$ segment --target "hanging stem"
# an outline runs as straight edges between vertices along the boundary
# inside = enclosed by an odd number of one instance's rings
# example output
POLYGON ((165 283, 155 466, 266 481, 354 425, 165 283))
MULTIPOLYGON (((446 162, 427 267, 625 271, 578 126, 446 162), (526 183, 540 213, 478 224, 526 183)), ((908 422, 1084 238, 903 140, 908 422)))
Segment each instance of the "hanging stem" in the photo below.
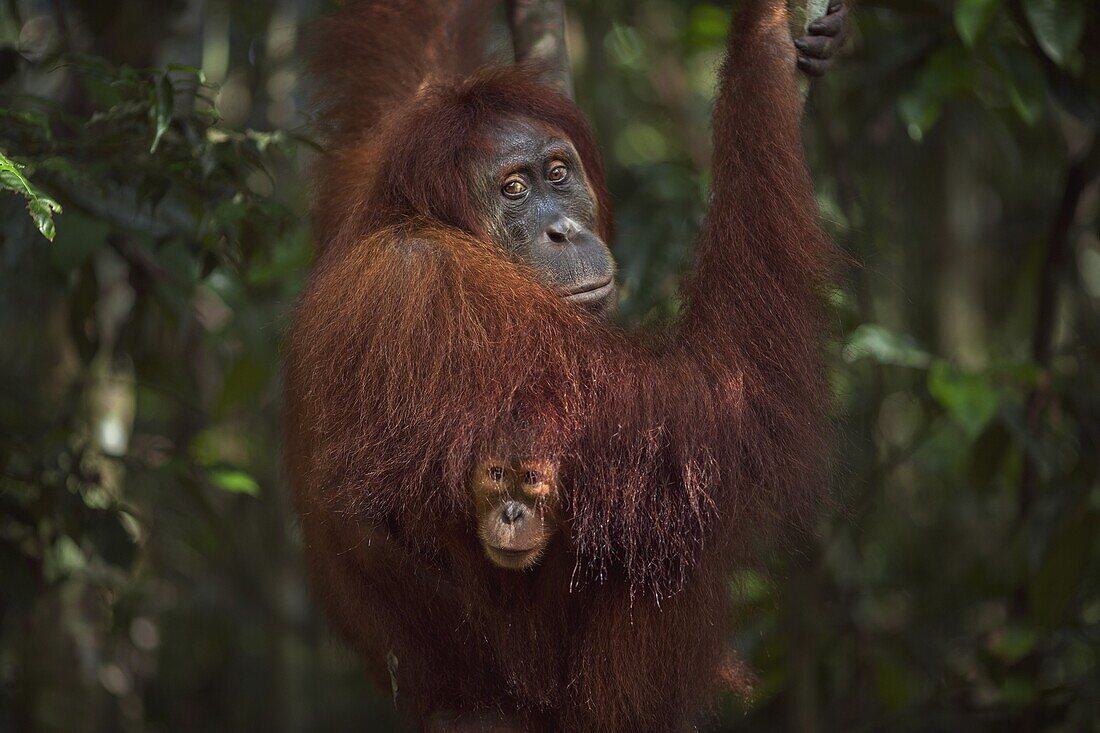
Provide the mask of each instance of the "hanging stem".
MULTIPOLYGON (((1043 413, 1050 400, 1050 385, 1047 373, 1053 353, 1056 317, 1059 307, 1059 278, 1073 242, 1072 229, 1081 199, 1100 168, 1100 143, 1094 138, 1085 153, 1072 163, 1068 171, 1059 207, 1048 243, 1040 277, 1036 317, 1032 337, 1032 360, 1041 369, 1040 382, 1028 396, 1026 418, 1029 431, 1034 433, 1039 430, 1043 413)), ((1032 455, 1027 451, 1023 462, 1019 500, 1019 522, 1025 521, 1034 503, 1038 485, 1038 467, 1032 455)))
POLYGON ((547 82, 572 98, 573 88, 571 69, 565 38, 564 0, 510 0, 507 4, 507 14, 517 62, 531 62, 544 67, 547 82))

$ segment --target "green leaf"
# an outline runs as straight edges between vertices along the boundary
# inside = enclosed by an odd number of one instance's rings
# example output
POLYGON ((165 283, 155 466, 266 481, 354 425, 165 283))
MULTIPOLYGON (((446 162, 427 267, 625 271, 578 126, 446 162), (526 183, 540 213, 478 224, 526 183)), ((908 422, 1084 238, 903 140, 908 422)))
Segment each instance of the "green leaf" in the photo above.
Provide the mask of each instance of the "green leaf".
POLYGON ((697 46, 705 46, 721 43, 726 37, 730 23, 729 12, 725 9, 709 3, 695 5, 692 9, 688 27, 691 35, 692 45, 697 46))
POLYGON ((253 357, 245 356, 235 362, 225 379, 217 409, 220 414, 236 405, 251 403, 266 385, 271 375, 269 365, 263 361, 253 357))
POLYGON ((1080 510, 1067 523, 1062 526, 1051 540, 1039 568, 1031 579, 1028 588, 1028 601, 1032 616, 1038 624, 1049 627, 1057 625, 1065 615, 1068 605, 1080 588, 1080 583, 1094 543, 1098 526, 1098 515, 1093 511, 1080 510))
POLYGON ((736 602, 743 604, 757 603, 766 600, 772 593, 773 587, 762 574, 752 570, 746 569, 738 572, 730 585, 732 595, 736 602))
POLYGON ((23 175, 21 166, 10 159, 0 150, 0 189, 7 190, 23 196, 27 199, 27 208, 38 229, 48 240, 53 241, 55 234, 55 228, 53 218, 54 214, 61 213, 62 208, 56 201, 42 193, 23 175))
POLYGON ((205 73, 202 69, 194 66, 176 63, 170 63, 165 67, 170 71, 187 74, 195 77, 200 84, 206 84, 207 80, 205 73))
POLYGON ((907 124, 907 131, 912 139, 919 141, 940 117, 944 104, 952 99, 973 89, 975 85, 975 65, 969 52, 961 46, 947 46, 933 54, 918 75, 915 86, 899 97, 897 104, 899 114, 907 124))
POLYGON ((1003 47, 995 50, 994 54, 999 66, 1007 89, 1010 102, 1022 120, 1031 126, 1038 121, 1046 104, 1048 93, 1047 79, 1040 64, 1035 55, 1019 49, 1003 47))
POLYGON ((77 574, 87 566, 87 558, 77 541, 67 535, 63 535, 57 539, 44 555, 44 565, 43 572, 48 580, 54 581, 77 574))
POLYGON ((155 98, 153 110, 155 118, 156 130, 150 153, 155 152, 162 137, 169 127, 174 113, 174 88, 167 74, 163 74, 159 79, 155 87, 155 98))
POLYGON ((1000 4, 1000 0, 958 0, 954 10, 954 20, 956 29, 960 37, 968 47, 972 47, 977 39, 985 29, 1000 4))
POLYGON ((248 214, 248 204, 239 194, 231 199, 222 201, 214 210, 212 217, 215 224, 219 227, 230 227, 240 222, 248 214))
POLYGON ((1023 658, 1033 650, 1037 641, 1037 636, 1034 630, 1023 626, 1009 626, 992 635, 988 644, 990 652, 1008 664, 1012 664, 1023 658))
POLYGON ((281 131, 276 131, 268 132, 251 129, 245 130, 245 138, 255 144, 258 151, 265 153, 270 146, 285 146, 286 142, 286 135, 281 131))
POLYGON ((907 131, 912 139, 918 142, 923 139, 924 133, 932 127, 941 115, 942 107, 940 100, 931 97, 918 91, 914 91, 901 95, 898 99, 897 105, 899 115, 906 124, 907 131))
POLYGON ((0 119, 6 119, 14 121, 23 126, 32 128, 36 134, 41 136, 48 140, 52 139, 52 131, 50 127, 49 119, 46 114, 38 111, 30 111, 5 108, 0 108, 0 119))
POLYGON ((48 240, 53 241, 55 237, 55 225, 52 217, 53 211, 50 205, 57 206, 47 199, 37 198, 30 201, 28 205, 28 209, 38 229, 48 240))
POLYGON ((255 496, 259 495, 259 485, 251 475, 239 469, 215 469, 210 472, 210 478, 214 485, 224 491, 255 496))
POLYGON ((908 672, 904 666, 889 659, 880 659, 875 666, 875 687, 877 698, 887 709, 895 711, 904 709, 911 697, 911 686, 908 672))
POLYGON ((959 371, 943 360, 936 360, 929 371, 928 378, 928 388, 933 397, 942 405, 971 438, 976 438, 981 433, 996 414, 1000 401, 999 392, 986 375, 978 373, 970 373, 959 371))
POLYGON ((1077 0, 1023 0, 1023 6, 1031 27, 1040 46, 1049 57, 1060 65, 1064 65, 1076 50, 1085 26, 1085 4, 1077 0))
POLYGON ((862 324, 852 334, 842 353, 845 360, 851 363, 864 358, 869 358, 878 363, 906 367, 927 368, 932 359, 931 355, 922 349, 912 337, 895 333, 880 325, 872 324, 862 324))
POLYGON ((645 50, 644 43, 636 28, 618 23, 614 23, 611 30, 605 38, 604 44, 610 58, 618 65, 626 69, 634 71, 642 71, 645 67, 645 50))
POLYGON ((1038 692, 1034 676, 1022 674, 1009 674, 1001 681, 999 690, 1001 701, 1010 707, 1020 709, 1032 707, 1036 704, 1038 697, 1038 692))

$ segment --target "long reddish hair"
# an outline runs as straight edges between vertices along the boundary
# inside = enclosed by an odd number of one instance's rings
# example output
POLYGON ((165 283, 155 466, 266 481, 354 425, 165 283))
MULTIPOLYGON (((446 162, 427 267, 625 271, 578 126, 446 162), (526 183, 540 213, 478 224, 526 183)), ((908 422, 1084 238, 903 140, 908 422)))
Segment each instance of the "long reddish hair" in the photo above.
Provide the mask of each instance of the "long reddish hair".
POLYGON ((729 576, 750 542, 809 526, 825 495, 827 385, 821 355, 825 326, 822 290, 830 276, 834 250, 821 230, 800 140, 800 107, 784 0, 749 0, 738 18, 722 71, 714 118, 714 184, 679 322, 639 339, 563 301, 485 237, 464 179, 481 135, 505 118, 523 116, 561 130, 576 147, 599 199, 601 232, 611 235, 602 166, 590 131, 574 104, 520 69, 474 69, 462 48, 477 33, 455 32, 472 5, 434 0, 361 0, 324 25, 313 61, 325 154, 317 169, 313 227, 320 254, 295 315, 286 350, 287 455, 314 584, 332 622, 354 644, 380 683, 388 687, 387 656, 400 659, 398 704, 423 730, 435 712, 505 710, 535 732, 683 730, 726 676, 722 641, 729 615, 729 576), (479 550, 465 477, 478 457, 510 451, 559 462, 563 528, 541 564, 529 573, 502 572, 486 561, 479 550))

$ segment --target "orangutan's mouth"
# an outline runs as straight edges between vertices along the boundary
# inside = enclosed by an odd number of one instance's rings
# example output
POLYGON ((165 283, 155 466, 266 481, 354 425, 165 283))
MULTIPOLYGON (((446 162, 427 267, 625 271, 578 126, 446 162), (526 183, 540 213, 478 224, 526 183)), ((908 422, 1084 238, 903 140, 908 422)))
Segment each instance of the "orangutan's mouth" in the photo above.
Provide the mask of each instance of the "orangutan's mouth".
POLYGON ((513 549, 499 548, 487 545, 486 549, 490 560, 499 567, 510 570, 524 570, 532 566, 540 559, 542 547, 538 546, 525 549, 513 549))
POLYGON ((580 305, 589 305, 603 302, 615 291, 615 285, 613 277, 609 277, 605 280, 586 284, 570 291, 563 292, 563 298, 568 301, 580 305))
POLYGON ((535 547, 524 549, 509 549, 494 547, 490 546, 490 549, 495 553, 507 558, 521 558, 537 550, 539 548, 535 547))

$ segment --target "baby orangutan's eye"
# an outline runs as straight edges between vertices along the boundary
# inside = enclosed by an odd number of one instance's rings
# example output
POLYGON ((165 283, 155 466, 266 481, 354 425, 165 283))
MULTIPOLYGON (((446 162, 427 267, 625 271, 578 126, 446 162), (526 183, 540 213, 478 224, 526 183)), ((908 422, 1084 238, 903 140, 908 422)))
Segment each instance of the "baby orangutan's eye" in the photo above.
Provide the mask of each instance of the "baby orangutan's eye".
POLYGON ((523 480, 524 484, 530 485, 534 485, 540 482, 540 474, 535 471, 526 471, 523 476, 523 480))
POLYGON ((504 472, 503 468, 499 466, 493 466, 487 469, 488 478, 495 482, 499 482, 503 480, 504 472))

